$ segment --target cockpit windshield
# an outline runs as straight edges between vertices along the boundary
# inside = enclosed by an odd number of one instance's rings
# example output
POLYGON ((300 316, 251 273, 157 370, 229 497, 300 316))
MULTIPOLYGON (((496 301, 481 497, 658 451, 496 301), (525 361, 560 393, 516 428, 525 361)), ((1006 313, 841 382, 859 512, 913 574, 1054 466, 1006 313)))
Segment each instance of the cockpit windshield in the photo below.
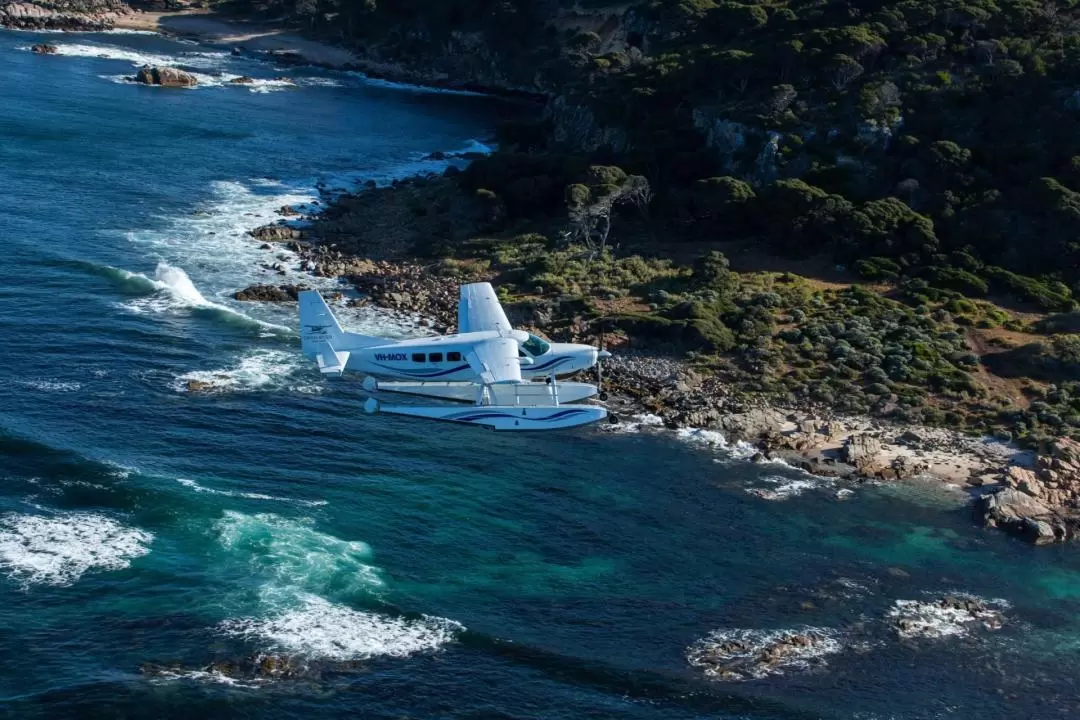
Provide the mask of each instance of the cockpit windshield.
POLYGON ((534 335, 530 334, 528 340, 523 343, 521 347, 530 355, 534 357, 540 356, 546 353, 550 350, 550 345, 540 338, 534 335))

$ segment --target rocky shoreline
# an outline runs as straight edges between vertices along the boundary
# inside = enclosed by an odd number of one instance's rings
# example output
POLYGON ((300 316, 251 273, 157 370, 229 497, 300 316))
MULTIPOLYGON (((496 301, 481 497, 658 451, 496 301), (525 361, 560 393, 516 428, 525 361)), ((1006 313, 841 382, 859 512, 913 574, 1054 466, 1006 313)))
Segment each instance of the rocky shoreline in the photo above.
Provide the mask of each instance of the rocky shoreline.
MULTIPOLYGON (((941 481, 943 488, 966 492, 972 497, 974 518, 987 527, 996 527, 1036 544, 1064 541, 1080 534, 1080 445, 1065 440, 1037 455, 1005 443, 938 428, 901 425, 869 418, 841 416, 824 407, 784 408, 773 406, 763 398, 702 374, 684 359, 616 349, 613 358, 604 364, 604 383, 612 424, 638 425, 669 430, 692 429, 718 432, 730 443, 743 442, 755 448, 750 458, 756 461, 780 461, 811 474, 858 482, 930 477, 941 481)), ((338 237, 321 237, 317 226, 298 227, 291 211, 280 222, 251 230, 252 239, 268 247, 280 243, 299 256, 301 271, 320 277, 338 278, 361 297, 353 303, 368 303, 396 313, 420 316, 435 333, 455 328, 458 279, 447 277, 413 259, 371 259, 358 246, 343 250, 338 237)), ((235 294, 241 300, 290 301, 300 287, 295 283, 254 286, 235 294)), ((536 304, 510 304, 507 309, 514 324, 542 332, 551 330, 536 304)), ((583 322, 558 330, 559 339, 595 341, 583 322)), ((375 247, 370 255, 383 255, 375 247)))
POLYGON ((137 12, 122 0, 35 0, 31 2, 23 2, 16 0, 0 0, 0 27, 31 31, 44 31, 96 32, 114 29, 121 19, 137 12))
MULTIPOLYGON (((780 408, 771 405, 763 398, 704 375, 683 359, 615 349, 615 357, 603 368, 613 422, 632 424, 639 415, 653 418, 651 426, 673 430, 690 428, 720 432, 729 442, 745 442, 755 447, 755 460, 778 460, 818 476, 889 481, 930 475, 973 496, 976 520, 989 527, 997 527, 1040 545, 1080 536, 1080 454, 1067 440, 1035 456, 1018 448, 937 428, 898 425, 870 419, 838 416, 826 407, 780 408)), ((421 324, 440 334, 455 327, 458 282, 488 277, 450 277, 414 259, 406 242, 389 252, 355 241, 335 223, 334 204, 305 219, 296 208, 279 209, 282 221, 250 230, 249 235, 266 249, 282 244, 299 257, 299 271, 315 276, 341 279, 361 296, 352 303, 369 304, 397 313, 422 318, 421 324), (310 227, 297 224, 297 220, 317 220, 310 227)), ((10 2, 0 6, 0 24, 9 24, 12 17, 34 18, 29 28, 42 28, 77 11, 92 30, 113 26, 117 17, 135 12, 116 0, 57 0, 30 5, 10 2)), ((515 325, 555 335, 557 339, 596 342, 592 330, 581 320, 553 329, 551 319, 563 298, 545 298, 506 307, 515 325)), ((278 285, 261 283, 234 294, 239 301, 291 302, 304 284, 295 280, 278 285)), ((420 179, 344 197, 346 203, 369 193, 395 193, 424 182, 420 179)), ((148 67, 143 82, 173 82, 148 67)), ((267 267, 282 277, 289 274, 283 263, 267 267)), ((48 54, 50 47, 43 44, 37 52, 48 54)), ((389 219, 408 223, 408 216, 389 219)))

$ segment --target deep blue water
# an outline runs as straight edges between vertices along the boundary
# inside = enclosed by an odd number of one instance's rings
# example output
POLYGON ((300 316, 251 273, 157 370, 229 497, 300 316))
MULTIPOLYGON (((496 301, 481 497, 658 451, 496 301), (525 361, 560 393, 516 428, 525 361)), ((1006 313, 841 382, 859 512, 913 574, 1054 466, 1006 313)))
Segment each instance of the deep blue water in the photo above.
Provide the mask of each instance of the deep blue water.
MULTIPOLYGON (((366 84, 361 78, 307 69, 290 70, 298 89, 214 85, 215 73, 276 77, 276 68, 147 35, 49 35, 64 55, 38 58, 24 50, 37 36, 0 32, 0 231, 4 252, 0 286, 0 644, 0 704, 12 717, 924 718, 1075 717, 1080 708, 1080 564, 1074 546, 1037 550, 973 527, 959 502, 914 489, 862 488, 843 500, 827 485, 771 503, 745 491, 806 478, 782 467, 750 465, 717 446, 664 435, 583 429, 566 433, 514 435, 365 415, 358 381, 326 381, 299 359, 292 309, 236 304, 229 294, 268 275, 259 265, 279 260, 242 233, 274 218, 275 207, 314 199, 317 182, 331 188, 440 168, 425 153, 474 147, 511 108, 491 100, 366 84), (823 628, 838 644, 823 664, 742 682, 712 681, 686 660, 689 648, 713 631, 766 633, 806 625, 823 628), (943 591, 962 591, 1010 602, 1003 629, 898 642, 883 619, 899 600, 926 600, 943 591), (117 81, 147 54, 193 65, 207 80, 198 90, 169 92, 117 81), (199 668, 271 653, 308 668, 299 679, 229 678, 199 668), (212 382, 216 393, 187 393, 191 379, 212 382)), ((410 319, 353 311, 347 321, 365 332, 409 333, 410 319)))

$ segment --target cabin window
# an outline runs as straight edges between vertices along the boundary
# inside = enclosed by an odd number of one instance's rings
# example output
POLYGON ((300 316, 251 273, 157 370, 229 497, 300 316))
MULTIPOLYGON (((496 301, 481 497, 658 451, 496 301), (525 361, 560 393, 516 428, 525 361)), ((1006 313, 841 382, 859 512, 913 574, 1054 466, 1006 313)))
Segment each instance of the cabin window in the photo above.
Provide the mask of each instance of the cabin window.
POLYGON ((425 353, 414 353, 412 356, 412 361, 418 363, 425 363, 425 353))
POLYGON ((441 363, 443 360, 443 353, 430 353, 428 358, 429 362, 434 363, 441 363))
POLYGON ((461 360, 461 356, 460 352, 447 352, 447 362, 458 362, 461 360))
POLYGON ((530 334, 528 340, 520 346, 533 357, 541 356, 550 350, 550 345, 545 341, 534 335, 530 334))

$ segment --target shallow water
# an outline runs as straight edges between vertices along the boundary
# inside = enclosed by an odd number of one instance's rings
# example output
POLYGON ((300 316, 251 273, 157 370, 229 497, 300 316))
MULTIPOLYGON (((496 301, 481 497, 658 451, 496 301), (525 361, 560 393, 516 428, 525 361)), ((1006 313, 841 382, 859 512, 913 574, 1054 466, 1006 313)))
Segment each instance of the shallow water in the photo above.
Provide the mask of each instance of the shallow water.
MULTIPOLYGON (((1074 547, 1036 550, 972 526, 960 501, 918 489, 842 488, 776 465, 752 466, 713 435, 584 430, 522 436, 364 415, 358 380, 326 381, 299 359, 292 309, 236 303, 229 294, 268 275, 258 266, 278 259, 243 234, 286 204, 313 201, 317 183, 332 189, 443 167, 422 159, 427 152, 475 147, 512 108, 491 100, 367 83, 359 76, 301 68, 286 70, 145 35, 48 35, 62 56, 41 58, 24 51, 38 36, 0 32, 0 230, 6 250, 0 299, 0 641, 6 662, 0 700, 14 716, 504 717, 823 718, 1075 717, 1078 705, 1080 564, 1074 547), (754 639, 801 626, 817 628, 831 642, 822 657, 737 683, 712 680, 687 658, 710 635, 754 639), (924 634, 900 642, 886 620, 904 604, 955 590, 1004 601, 1006 624, 996 632, 931 616, 924 634), (298 87, 262 82, 254 90, 209 79, 198 90, 166 91, 117 81, 147 57, 185 63, 207 78, 291 76, 298 87), (212 662, 239 663, 270 652, 306 667, 297 679, 222 672, 212 662), (217 393, 188 394, 191 379, 215 383, 217 393)), ((414 333, 410 320, 367 311, 347 315, 350 326, 369 332, 414 333)))

